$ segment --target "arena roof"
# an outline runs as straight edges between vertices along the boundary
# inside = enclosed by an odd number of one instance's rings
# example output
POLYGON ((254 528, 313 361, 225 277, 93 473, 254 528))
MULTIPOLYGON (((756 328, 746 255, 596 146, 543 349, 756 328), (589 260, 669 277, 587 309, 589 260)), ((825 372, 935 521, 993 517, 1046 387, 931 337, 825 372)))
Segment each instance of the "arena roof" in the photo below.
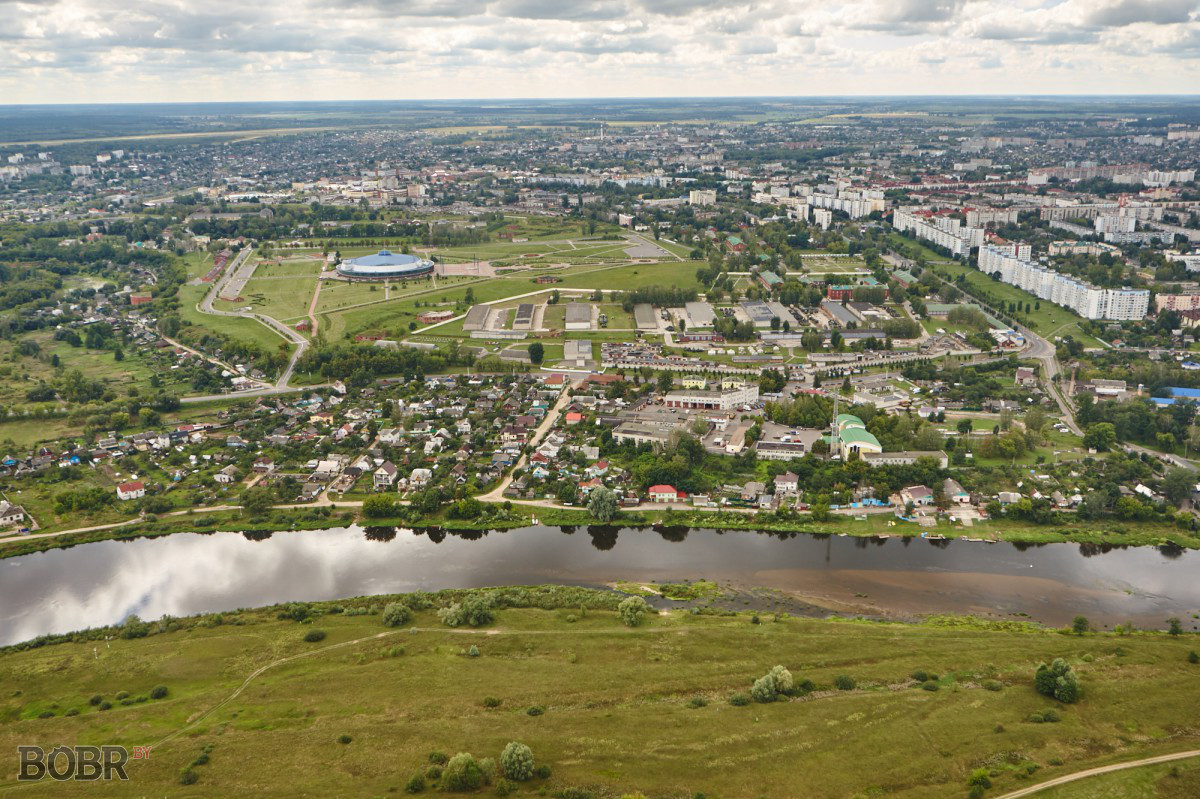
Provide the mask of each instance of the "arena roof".
POLYGON ((424 275, 433 272, 434 262, 411 255, 381 250, 377 254, 364 256, 344 261, 336 269, 341 274, 352 277, 403 277, 424 275))

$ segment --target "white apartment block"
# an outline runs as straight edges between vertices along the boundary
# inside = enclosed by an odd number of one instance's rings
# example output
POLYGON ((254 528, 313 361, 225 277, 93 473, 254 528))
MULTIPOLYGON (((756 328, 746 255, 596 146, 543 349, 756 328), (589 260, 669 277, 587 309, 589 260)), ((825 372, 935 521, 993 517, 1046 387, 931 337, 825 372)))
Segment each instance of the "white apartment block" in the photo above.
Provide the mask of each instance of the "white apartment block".
POLYGON ((1056 272, 1031 260, 1028 245, 1013 245, 1001 247, 993 245, 981 247, 979 253, 979 268, 986 273, 998 277, 1001 281, 1018 287, 1037 297, 1071 309, 1085 318, 1123 321, 1145 319, 1149 306, 1149 291, 1144 289, 1121 288, 1117 289, 1100 288, 1078 278, 1056 272))
POLYGON ((716 190, 708 189, 696 189, 690 191, 688 201, 689 205, 698 205, 702 206, 709 205, 716 205, 717 201, 717 194, 716 190))
POLYGON ((967 228, 980 228, 992 225, 1016 224, 1018 220, 1018 208, 971 208, 966 211, 967 228))
POLYGON ((876 190, 868 190, 856 191, 841 189, 837 194, 816 192, 806 195, 807 204, 816 208, 845 212, 852 219, 864 217, 875 211, 884 212, 886 205, 881 192, 876 190))
POLYGON ((984 228, 966 226, 958 219, 942 216, 935 216, 930 212, 915 212, 897 208, 893 216, 893 227, 903 232, 911 230, 919 238, 949 250, 952 254, 965 258, 973 247, 982 247, 984 240, 984 228))
POLYGON ((813 220, 816 225, 820 226, 823 230, 827 230, 832 223, 832 211, 827 209, 819 208, 813 208, 813 220))

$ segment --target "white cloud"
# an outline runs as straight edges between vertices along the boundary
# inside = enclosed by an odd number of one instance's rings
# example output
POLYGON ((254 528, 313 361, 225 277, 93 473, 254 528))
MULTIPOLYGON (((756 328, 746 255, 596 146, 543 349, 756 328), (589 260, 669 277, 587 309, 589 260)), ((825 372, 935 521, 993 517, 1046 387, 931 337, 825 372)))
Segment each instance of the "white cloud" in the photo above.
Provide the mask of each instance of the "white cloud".
POLYGON ((1200 0, 852 0, 841 5, 809 0, 307 0, 287 5, 208 0, 202 4, 180 0, 0 0, 0 17, 14 22, 0 27, 0 97, 9 102, 392 98, 530 96, 871 94, 876 93, 1191 92, 1200 84, 1200 0))

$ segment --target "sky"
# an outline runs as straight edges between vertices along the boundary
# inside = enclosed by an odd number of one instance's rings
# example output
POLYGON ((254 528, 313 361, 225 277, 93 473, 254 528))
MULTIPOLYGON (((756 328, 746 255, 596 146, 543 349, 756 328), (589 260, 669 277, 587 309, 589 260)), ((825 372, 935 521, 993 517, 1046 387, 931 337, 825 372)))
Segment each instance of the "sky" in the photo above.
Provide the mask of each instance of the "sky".
POLYGON ((0 103, 126 102, 573 97, 769 96, 933 94, 1171 94, 1200 92, 1200 0, 747 0, 289 0, 285 4, 248 0, 0 0, 0 103))

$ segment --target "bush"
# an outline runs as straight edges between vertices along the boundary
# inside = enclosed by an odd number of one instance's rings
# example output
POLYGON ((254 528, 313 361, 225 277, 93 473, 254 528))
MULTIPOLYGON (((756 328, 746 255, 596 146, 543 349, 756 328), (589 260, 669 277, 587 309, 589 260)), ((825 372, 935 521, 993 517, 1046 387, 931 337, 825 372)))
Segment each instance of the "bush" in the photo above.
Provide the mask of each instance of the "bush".
POLYGON ((921 685, 922 689, 926 691, 933 692, 940 690, 940 686, 939 683, 932 681, 927 681, 921 685))
POLYGON ((505 776, 516 781, 525 781, 531 779, 534 774, 534 759, 532 751, 528 746, 522 743, 513 741, 506 745, 500 757, 500 766, 505 776))
POLYGON ((916 682, 923 683, 929 680, 929 676, 925 671, 921 670, 916 670, 911 674, 911 678, 916 682))
POLYGON ((402 603, 396 602, 385 606, 382 616, 382 621, 385 626, 394 627, 398 627, 407 624, 411 619, 412 614, 408 606, 402 603))
POLYGON ((731 696, 729 700, 729 703, 734 706, 744 706, 749 705, 751 700, 746 694, 738 693, 731 696))
POLYGON ((703 697, 692 697, 687 703, 687 707, 695 709, 702 708, 708 705, 708 700, 703 697))
POLYGON ((501 700, 495 697, 486 697, 483 701, 483 706, 487 708, 495 708, 501 706, 501 700))
POLYGON ((1200 655, 1198 655, 1196 651, 1193 650, 1188 652, 1187 658, 1188 662, 1192 664, 1200 663, 1200 655))
POLYGON ((971 773, 968 779, 968 786, 972 787, 977 786, 987 789, 992 787, 992 782, 987 768, 978 768, 971 773))
POLYGON ((46 710, 39 714, 38 719, 47 719, 55 717, 55 712, 51 710, 46 710))
POLYGON ((1060 715, 1053 709, 1048 709, 1043 711, 1031 713, 1027 720, 1033 723, 1058 723, 1061 719, 1060 715))
POLYGON ((541 716, 544 712, 544 708, 539 705, 535 705, 528 708, 526 712, 528 716, 541 716))
POLYGON ((348 744, 352 742, 352 737, 346 734, 342 734, 337 738, 337 742, 344 745, 348 744))
POLYGON ((314 629, 307 632, 304 637, 304 641, 311 643, 314 643, 322 641, 326 638, 326 633, 322 630, 318 629, 314 629))
POLYGON ((105 711, 109 710, 113 707, 110 701, 104 700, 98 706, 99 711, 105 711))
POLYGON ((467 655, 472 658, 479 657, 480 651, 477 646, 473 645, 468 648, 467 655))
POLYGON ((750 693, 751 696, 756 702, 767 703, 775 701, 777 693, 774 681, 769 674, 756 680, 753 684, 750 693))
POLYGON ((493 602, 491 595, 475 594, 470 594, 461 601, 439 610, 438 617, 446 625, 452 627, 466 626, 477 627, 490 623, 494 617, 492 610, 493 602))
POLYGON ((116 693, 115 698, 118 701, 126 699, 129 697, 129 692, 125 691, 120 691, 116 693))
POLYGON ((786 695, 791 693, 795 686, 791 672, 781 665, 776 665, 765 675, 754 682, 750 692, 751 697, 757 702, 773 702, 781 694, 786 695))
POLYGON ((835 686, 838 690, 845 691, 854 690, 856 687, 856 682, 852 677, 845 675, 839 675, 834 679, 835 686))
POLYGON ((72 708, 67 710, 64 715, 68 717, 78 716, 80 712, 78 708, 72 708))
POLYGON ((418 793, 424 790, 425 786, 424 776, 418 772, 417 774, 412 775, 405 785, 404 790, 408 793, 418 793))
POLYGON ((168 694, 168 688, 163 685, 158 685, 153 688, 149 694, 150 698, 156 700, 165 698, 168 694))
POLYGON ((1002 683, 996 680, 989 680, 991 679, 982 681, 982 687, 986 690, 996 692, 1001 691, 1003 687, 1002 683))
POLYGON ((551 770, 549 766, 544 764, 538 766, 535 772, 536 776, 540 779, 548 779, 551 775, 551 770))
POLYGON ((89 705, 95 706, 99 705, 103 700, 102 695, 93 695, 89 700, 89 705))
POLYGON ((439 765, 431 765, 426 769, 425 778, 433 782, 435 782, 441 778, 443 771, 442 767, 439 765))
POLYGON ((498 767, 496 761, 491 758, 481 758, 478 762, 479 767, 483 775, 484 783, 490 785, 495 781, 498 773, 498 767))
POLYGON ((430 752, 427 757, 429 763, 437 765, 445 765, 449 759, 445 753, 436 750, 430 752))
POLYGON ((504 797, 508 796, 517 790, 517 784, 505 778, 502 778, 497 782, 495 792, 498 797, 504 797))
POLYGON ((471 754, 461 752, 451 757, 443 772, 442 787, 449 791, 469 791, 477 789, 483 785, 484 775, 477 762, 471 754))
POLYGON ((1071 666, 1062 659, 1057 657, 1050 665, 1040 664, 1035 672, 1035 686, 1037 691, 1044 695, 1052 697, 1061 702, 1068 704, 1076 702, 1080 697, 1081 689, 1078 679, 1071 666))
POLYGON ((196 772, 189 768, 186 768, 181 771, 179 781, 181 785, 190 785, 194 784, 198 781, 199 776, 196 772))
POLYGON ((622 621, 626 626, 635 627, 640 624, 645 614, 649 611, 649 607, 643 598, 639 596, 631 596, 620 602, 618 609, 619 614, 622 621))
POLYGON ((208 752, 203 752, 195 758, 190 765, 193 766, 201 766, 205 765, 209 762, 210 756, 208 752))

